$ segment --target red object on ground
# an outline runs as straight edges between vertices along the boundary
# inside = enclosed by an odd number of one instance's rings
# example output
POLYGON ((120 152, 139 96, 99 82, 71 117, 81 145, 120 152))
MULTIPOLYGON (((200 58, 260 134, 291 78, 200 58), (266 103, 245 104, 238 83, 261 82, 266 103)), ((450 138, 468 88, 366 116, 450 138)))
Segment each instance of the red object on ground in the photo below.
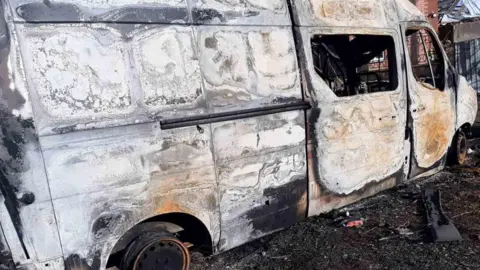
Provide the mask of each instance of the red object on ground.
POLYGON ((364 223, 362 219, 358 219, 360 220, 356 220, 348 221, 349 222, 345 223, 345 227, 349 227, 350 228, 355 227, 359 227, 363 226, 364 223))

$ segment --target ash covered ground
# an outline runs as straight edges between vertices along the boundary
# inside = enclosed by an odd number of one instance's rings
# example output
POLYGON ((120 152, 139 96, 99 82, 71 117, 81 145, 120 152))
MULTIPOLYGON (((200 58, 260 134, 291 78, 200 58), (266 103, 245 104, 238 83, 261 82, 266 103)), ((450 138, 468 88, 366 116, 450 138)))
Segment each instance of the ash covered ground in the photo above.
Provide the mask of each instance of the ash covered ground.
POLYGON ((463 166, 449 167, 436 175, 397 187, 348 207, 350 215, 364 219, 364 226, 357 228, 346 228, 332 222, 332 215, 314 217, 287 229, 219 255, 206 258, 195 252, 192 256, 192 270, 205 269, 480 269, 480 139, 471 139, 470 144, 471 151, 467 164, 463 166), (432 243, 426 241, 424 208, 420 190, 426 185, 432 185, 441 191, 442 205, 445 212, 461 234, 464 240, 460 242, 432 243))

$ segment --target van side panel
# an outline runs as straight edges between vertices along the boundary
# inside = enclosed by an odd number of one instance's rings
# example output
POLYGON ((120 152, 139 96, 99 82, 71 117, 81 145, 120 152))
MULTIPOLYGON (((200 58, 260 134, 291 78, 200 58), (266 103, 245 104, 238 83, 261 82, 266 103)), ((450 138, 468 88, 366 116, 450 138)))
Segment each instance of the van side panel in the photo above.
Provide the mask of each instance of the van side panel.
POLYGON ((95 24, 27 24, 16 25, 30 92, 37 123, 61 241, 67 269, 79 265, 95 268, 103 268, 115 243, 131 227, 149 218, 166 213, 184 213, 198 218, 208 229, 216 251, 226 249, 292 224, 305 216, 306 200, 305 122, 303 111, 294 111, 234 121, 164 130, 159 123, 165 119, 209 115, 301 101, 300 82, 290 27, 258 26, 249 27, 160 25, 99 23, 95 24), (237 192, 246 192, 257 203, 244 206, 237 192), (288 212, 287 222, 276 224, 273 218, 282 218, 284 212, 288 212), (292 185, 295 190, 294 196, 284 199, 284 194, 291 191, 292 185), (252 229, 238 234, 238 224, 252 229), (225 242, 234 234, 239 235, 234 242, 225 242), (235 204, 243 207, 235 210, 230 209, 235 204), (258 185, 250 182, 257 177, 258 185), (251 207, 258 210, 248 212, 251 207))
POLYGON ((464 125, 467 124, 473 125, 475 121, 478 109, 477 93, 468 83, 465 77, 459 75, 459 80, 457 92, 457 114, 456 131, 464 125))
MULTIPOLYGON (((221 236, 218 248, 221 251, 229 249, 261 236, 286 227, 305 217, 307 185, 306 176, 305 129, 304 113, 300 111, 288 112, 212 124, 213 147, 220 197, 221 236)), ((294 44, 291 29, 287 27, 223 27, 203 26, 198 28, 198 42, 200 53, 200 62, 208 102, 212 111, 219 112, 243 107, 261 108, 271 104, 281 104, 302 99, 294 44), (262 97, 267 97, 268 102, 262 97)))
POLYGON ((94 269, 103 268, 110 252, 117 241, 124 233, 139 222, 154 216, 167 213, 178 212, 190 214, 202 221, 209 230, 212 237, 219 236, 219 223, 215 174, 211 149, 210 128, 206 126, 201 134, 196 127, 189 127, 171 131, 162 131, 157 123, 152 123, 90 131, 86 131, 45 137, 41 139, 51 185, 53 201, 58 219, 58 226, 67 266, 72 268, 74 264, 89 265, 94 269))
POLYGON ((1 36, 0 47, 0 149, 0 189, 2 201, 1 214, 1 221, 5 235, 9 245, 12 250, 15 263, 23 264, 26 260, 35 261, 43 261, 55 258, 61 257, 61 250, 45 172, 42 155, 39 144, 29 96, 24 80, 22 67, 19 57, 18 44, 13 29, 13 25, 2 18, 11 16, 8 9, 2 5, 0 25, 1 36))
POLYGON ((300 111, 290 112, 230 122, 220 123, 213 125, 213 131, 219 188, 221 195, 220 207, 222 231, 219 247, 220 251, 226 250, 280 229, 288 227, 305 218, 306 212, 307 186, 304 113, 300 111))

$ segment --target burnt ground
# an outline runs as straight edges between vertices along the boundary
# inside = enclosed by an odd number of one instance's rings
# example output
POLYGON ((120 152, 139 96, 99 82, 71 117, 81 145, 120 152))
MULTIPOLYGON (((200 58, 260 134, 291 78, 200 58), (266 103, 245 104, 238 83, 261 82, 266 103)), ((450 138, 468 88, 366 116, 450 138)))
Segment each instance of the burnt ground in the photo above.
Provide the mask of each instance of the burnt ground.
POLYGON ((205 258, 198 254, 192 254, 193 269, 322 269, 480 269, 480 139, 475 139, 470 142, 474 152, 469 155, 468 165, 460 167, 451 167, 433 176, 386 191, 375 196, 348 207, 350 215, 365 219, 364 226, 357 228, 346 228, 333 223, 332 215, 310 218, 287 229, 216 256, 205 258), (441 191, 443 209, 465 239, 461 242, 431 243, 426 237, 424 211, 420 190, 427 185, 432 185, 441 191))

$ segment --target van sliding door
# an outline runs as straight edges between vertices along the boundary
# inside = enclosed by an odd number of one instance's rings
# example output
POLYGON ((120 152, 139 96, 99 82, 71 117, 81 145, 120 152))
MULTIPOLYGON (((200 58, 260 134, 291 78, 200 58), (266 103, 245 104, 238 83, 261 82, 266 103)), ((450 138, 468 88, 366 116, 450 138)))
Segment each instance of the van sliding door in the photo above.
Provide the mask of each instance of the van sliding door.
POLYGON ((349 29, 347 34, 344 28, 305 28, 301 27, 299 31, 303 42, 301 61, 304 65, 303 70, 306 82, 305 87, 313 107, 308 117, 309 125, 308 141, 309 155, 309 215, 315 215, 350 203, 392 186, 403 180, 408 170, 408 145, 405 140, 406 110, 406 94, 400 62, 401 42, 397 32, 387 30, 349 29))

